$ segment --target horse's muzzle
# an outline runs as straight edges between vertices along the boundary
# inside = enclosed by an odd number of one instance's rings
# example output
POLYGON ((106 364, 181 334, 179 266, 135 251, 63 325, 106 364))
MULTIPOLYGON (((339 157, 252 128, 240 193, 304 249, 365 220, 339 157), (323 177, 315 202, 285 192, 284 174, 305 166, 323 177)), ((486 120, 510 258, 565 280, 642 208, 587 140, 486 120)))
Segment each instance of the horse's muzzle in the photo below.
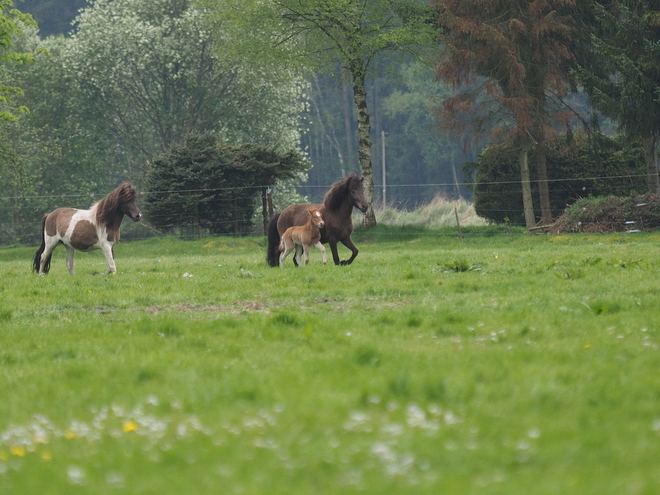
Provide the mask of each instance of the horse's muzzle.
POLYGON ((133 221, 136 222, 140 221, 142 217, 142 214, 140 213, 138 213, 133 217, 133 221))

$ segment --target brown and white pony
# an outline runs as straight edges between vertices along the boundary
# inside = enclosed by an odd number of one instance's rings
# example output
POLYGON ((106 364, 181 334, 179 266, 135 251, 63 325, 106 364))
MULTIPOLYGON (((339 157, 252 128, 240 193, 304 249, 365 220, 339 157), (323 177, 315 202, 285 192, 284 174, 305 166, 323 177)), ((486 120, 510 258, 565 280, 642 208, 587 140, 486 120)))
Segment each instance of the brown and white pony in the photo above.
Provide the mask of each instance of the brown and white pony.
POLYGON ((89 210, 82 210, 71 208, 59 208, 45 215, 42 220, 42 244, 35 254, 33 261, 33 269, 41 275, 49 272, 52 253, 58 244, 63 244, 67 250, 66 265, 70 274, 74 276, 74 260, 75 250, 86 251, 102 249, 109 267, 106 273, 116 273, 113 248, 120 238, 120 227, 125 214, 137 223, 142 217, 141 212, 137 205, 137 191, 130 183, 125 182, 92 206, 89 210))
POLYGON ((324 222, 319 208, 307 208, 310 216, 308 221, 304 225, 289 227, 282 236, 280 246, 281 253, 279 262, 281 267, 283 268, 285 260, 289 253, 295 249, 294 259, 299 268, 301 265, 301 255, 304 251, 305 259, 305 265, 309 264, 309 254, 311 246, 317 247, 322 253, 323 264, 327 265, 326 251, 324 245, 320 242, 321 236, 320 229, 324 227, 324 222))
POLYGON ((279 249, 281 236, 289 227, 304 224, 308 218, 308 207, 318 207, 326 225, 321 230, 321 244, 329 243, 335 265, 350 265, 359 253, 351 238, 353 229, 352 214, 354 206, 366 213, 368 205, 364 196, 363 178, 353 173, 334 183, 324 196, 323 204, 294 204, 273 215, 268 226, 267 237, 268 241, 267 254, 267 264, 272 267, 279 266, 280 254, 279 249), (337 248, 339 241, 351 251, 350 259, 340 261, 337 248))

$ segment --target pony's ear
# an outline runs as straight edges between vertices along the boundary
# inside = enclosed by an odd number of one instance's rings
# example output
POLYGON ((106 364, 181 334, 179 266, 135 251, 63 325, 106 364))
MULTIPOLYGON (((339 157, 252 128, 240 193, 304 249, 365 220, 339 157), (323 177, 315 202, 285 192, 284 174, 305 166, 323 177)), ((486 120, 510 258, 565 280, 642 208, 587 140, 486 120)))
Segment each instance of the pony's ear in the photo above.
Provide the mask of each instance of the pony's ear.
POLYGON ((360 180, 360 183, 363 183, 364 179, 363 175, 359 180, 360 180))

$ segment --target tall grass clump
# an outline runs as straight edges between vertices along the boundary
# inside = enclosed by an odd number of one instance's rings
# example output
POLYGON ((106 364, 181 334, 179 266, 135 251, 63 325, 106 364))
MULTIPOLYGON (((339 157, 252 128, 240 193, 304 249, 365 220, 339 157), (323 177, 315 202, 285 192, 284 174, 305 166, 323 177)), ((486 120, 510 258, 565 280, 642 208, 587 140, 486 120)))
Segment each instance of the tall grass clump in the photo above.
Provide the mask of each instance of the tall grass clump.
POLYGON ((437 195, 432 201, 411 211, 402 210, 391 207, 382 208, 375 211, 378 223, 390 226, 414 226, 432 229, 456 226, 456 213, 458 213, 459 222, 461 226, 486 226, 488 222, 476 214, 473 204, 463 199, 450 200, 441 195, 437 195))

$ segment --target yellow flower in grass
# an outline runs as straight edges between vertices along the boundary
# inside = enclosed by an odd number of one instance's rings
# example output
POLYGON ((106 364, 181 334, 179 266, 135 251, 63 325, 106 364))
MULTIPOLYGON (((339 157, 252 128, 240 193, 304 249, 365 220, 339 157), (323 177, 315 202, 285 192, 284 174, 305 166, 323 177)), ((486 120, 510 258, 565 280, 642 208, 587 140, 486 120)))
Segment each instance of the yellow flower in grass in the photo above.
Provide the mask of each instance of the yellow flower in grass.
POLYGON ((69 430, 66 431, 64 435, 66 439, 70 440, 73 439, 77 438, 78 434, 74 431, 69 429, 69 430))
POLYGON ((123 431, 127 433, 136 431, 138 427, 138 424, 133 420, 129 420, 123 423, 123 431))
POLYGON ((10 450, 10 451, 12 455, 17 457, 21 457, 25 456, 26 452, 26 449, 22 446, 18 445, 16 446, 12 446, 10 450))
POLYGON ((48 451, 42 451, 40 454, 41 459, 46 460, 51 460, 52 458, 52 453, 48 451))

